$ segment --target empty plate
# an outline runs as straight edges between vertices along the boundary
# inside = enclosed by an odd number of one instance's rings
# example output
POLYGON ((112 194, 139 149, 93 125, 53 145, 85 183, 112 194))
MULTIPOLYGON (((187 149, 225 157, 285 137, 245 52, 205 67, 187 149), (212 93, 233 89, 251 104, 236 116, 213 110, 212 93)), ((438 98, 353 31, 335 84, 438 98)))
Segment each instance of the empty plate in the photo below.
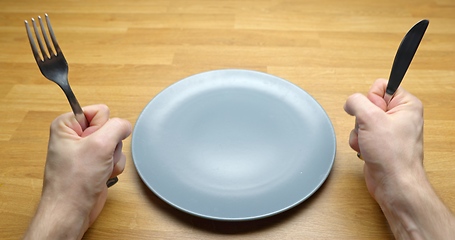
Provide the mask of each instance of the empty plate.
POLYGON ((280 213, 297 205, 312 195, 323 183, 329 175, 334 161, 336 149, 335 133, 330 120, 323 109, 314 98, 297 86, 278 77, 256 71, 240 70, 216 70, 202 73, 188 77, 170 86, 157 95, 144 109, 137 120, 132 137, 132 154, 134 163, 143 182, 159 197, 171 205, 185 212, 198 216, 211 219, 232 221, 257 219, 280 213))

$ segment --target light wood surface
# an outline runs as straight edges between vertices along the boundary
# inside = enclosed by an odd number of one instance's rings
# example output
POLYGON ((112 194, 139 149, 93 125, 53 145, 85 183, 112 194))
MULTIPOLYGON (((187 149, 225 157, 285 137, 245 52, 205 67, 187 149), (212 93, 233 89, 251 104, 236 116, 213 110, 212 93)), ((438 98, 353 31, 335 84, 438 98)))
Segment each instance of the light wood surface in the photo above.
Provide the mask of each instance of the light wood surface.
POLYGON ((125 141, 124 148, 127 155, 127 167, 118 184, 109 191, 109 199, 99 219, 85 235, 85 239, 218 239, 226 238, 263 239, 388 239, 393 238, 380 209, 367 192, 362 175, 363 163, 350 148, 347 139, 355 120, 342 110, 346 97, 355 92, 366 92, 377 77, 388 77, 395 52, 406 31, 421 18, 429 18, 430 25, 402 86, 422 100, 425 107, 425 164, 429 177, 437 192, 450 208, 455 209, 455 2, 451 0, 233 0, 222 1, 201 0, 77 0, 1 0, 0 6, 0 239, 19 239, 26 228, 40 197, 50 121, 70 109, 60 89, 41 75, 31 53, 24 26, 24 20, 46 13, 50 15, 58 40, 70 66, 70 81, 81 105, 104 103, 110 107, 112 115, 128 119, 134 125, 141 110, 156 94, 173 83, 192 74, 215 69, 237 68, 262 71, 287 79, 310 93, 325 108, 333 123, 337 137, 337 155, 331 175, 321 189, 307 201, 284 213, 257 221, 235 223, 211 221, 191 216, 174 209, 155 196, 140 180, 131 159, 131 137, 125 141))

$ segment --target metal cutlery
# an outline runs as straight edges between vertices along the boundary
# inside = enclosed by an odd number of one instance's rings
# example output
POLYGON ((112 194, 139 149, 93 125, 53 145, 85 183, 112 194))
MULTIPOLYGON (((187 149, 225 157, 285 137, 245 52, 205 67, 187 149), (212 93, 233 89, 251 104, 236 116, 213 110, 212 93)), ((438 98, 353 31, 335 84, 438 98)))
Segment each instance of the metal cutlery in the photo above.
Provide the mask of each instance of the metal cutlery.
POLYGON ((399 47, 395 56, 390 75, 384 98, 388 105, 403 79, 408 69, 420 43, 429 24, 429 20, 424 19, 415 24, 408 32, 403 39, 399 47))
MULTIPOLYGON (((429 20, 424 19, 415 24, 407 33, 402 40, 395 56, 385 93, 384 98, 387 104, 389 104, 402 81, 410 65, 420 43, 429 24, 429 20)), ((361 153, 357 153, 357 156, 361 159, 363 159, 361 153)))
MULTIPOLYGON (((36 39, 38 43, 39 49, 35 43, 34 37, 27 21, 25 21, 25 25, 31 48, 37 64, 41 72, 45 77, 58 85, 64 92, 68 100, 76 119, 84 131, 89 125, 81 107, 74 94, 68 82, 68 64, 58 44, 49 19, 49 15, 45 14, 46 22, 48 31, 51 41, 50 41, 41 17, 39 15, 38 17, 40 32, 35 21, 33 18, 31 19, 36 39), (41 40, 41 36, 44 38, 45 46, 41 40)), ((106 184, 109 187, 113 185, 119 180, 116 176, 115 178, 109 179, 106 184)))

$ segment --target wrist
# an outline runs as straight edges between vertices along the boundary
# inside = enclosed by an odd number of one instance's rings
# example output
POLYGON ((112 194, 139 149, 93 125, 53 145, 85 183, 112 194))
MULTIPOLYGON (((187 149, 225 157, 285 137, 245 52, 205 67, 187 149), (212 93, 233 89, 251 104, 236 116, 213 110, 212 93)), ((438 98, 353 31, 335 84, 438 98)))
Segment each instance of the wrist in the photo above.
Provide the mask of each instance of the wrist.
POLYGON ((81 239, 83 235, 88 227, 88 219, 89 213, 63 198, 58 196, 51 197, 43 194, 35 215, 25 235, 24 239, 81 239))
POLYGON ((390 181, 394 184, 379 190, 378 189, 377 200, 390 226, 392 231, 397 239, 447 239, 443 237, 451 235, 450 229, 453 229, 455 221, 453 214, 444 204, 437 195, 427 178, 426 174, 423 170, 405 173, 390 181))
POLYGON ((413 236, 412 239, 421 239, 422 236, 416 220, 414 205, 421 204, 420 199, 421 192, 428 192, 427 180, 425 175, 420 173, 415 173, 415 175, 409 174, 402 174, 393 179, 388 179, 390 184, 386 184, 378 189, 375 197, 385 216, 393 233, 397 239, 406 238, 403 236, 413 236))

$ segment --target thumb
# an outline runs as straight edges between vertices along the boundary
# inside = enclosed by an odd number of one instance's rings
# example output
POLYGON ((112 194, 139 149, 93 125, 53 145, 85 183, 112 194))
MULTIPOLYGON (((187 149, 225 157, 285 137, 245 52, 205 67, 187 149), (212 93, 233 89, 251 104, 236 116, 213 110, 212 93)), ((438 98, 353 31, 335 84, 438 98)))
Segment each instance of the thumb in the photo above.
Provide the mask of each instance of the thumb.
POLYGON ((348 97, 348 98, 344 106, 344 109, 349 115, 357 117, 365 115, 370 111, 378 108, 377 107, 374 103, 373 103, 365 96, 359 93, 357 93, 348 97))
POLYGON ((102 126, 95 132, 91 134, 91 138, 98 138, 102 140, 108 148, 113 150, 117 145, 120 142, 131 134, 132 130, 131 124, 126 120, 118 118, 111 118, 102 126))
POLYGON ((91 134, 96 131, 102 126, 109 120, 109 109, 106 105, 102 104, 98 104, 100 105, 94 105, 88 106, 83 108, 84 113, 87 118, 89 122, 89 126, 85 129, 81 135, 83 137, 85 137, 91 134))

